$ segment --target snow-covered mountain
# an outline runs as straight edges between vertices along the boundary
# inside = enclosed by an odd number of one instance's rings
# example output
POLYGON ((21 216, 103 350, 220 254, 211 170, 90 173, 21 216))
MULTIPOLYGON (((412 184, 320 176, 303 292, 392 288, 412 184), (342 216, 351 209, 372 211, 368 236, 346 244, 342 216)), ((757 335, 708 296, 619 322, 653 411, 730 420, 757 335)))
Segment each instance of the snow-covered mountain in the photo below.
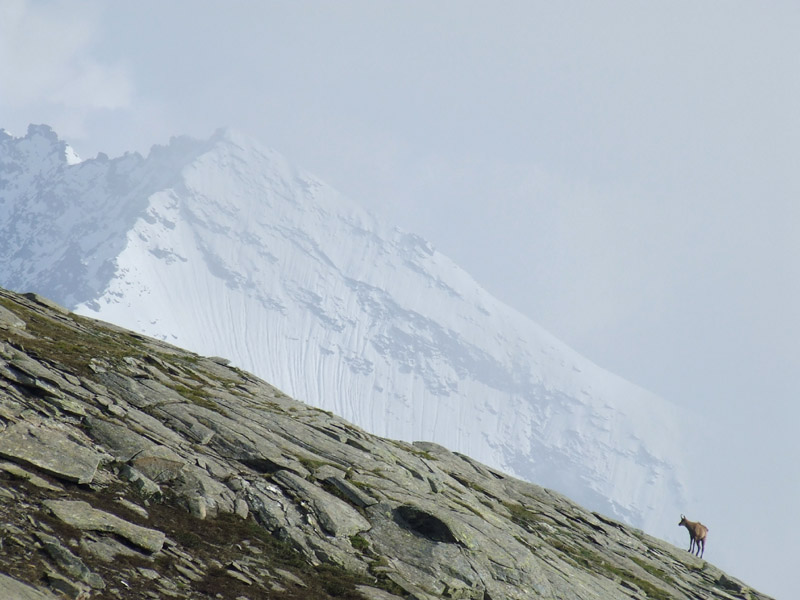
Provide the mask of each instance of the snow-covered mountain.
POLYGON ((112 160, 103 155, 82 162, 47 126, 33 126, 19 139, 0 130, 0 285, 18 291, 36 291, 82 313, 165 339, 204 354, 223 356, 283 389, 289 395, 334 412, 379 435, 408 440, 431 440, 527 479, 561 491, 588 506, 668 538, 675 538, 675 517, 685 508, 688 476, 682 460, 682 413, 660 398, 600 368, 482 289, 468 274, 419 236, 387 226, 316 178, 288 164, 280 155, 237 133, 221 130, 205 142, 178 137, 144 157, 132 153, 112 160))

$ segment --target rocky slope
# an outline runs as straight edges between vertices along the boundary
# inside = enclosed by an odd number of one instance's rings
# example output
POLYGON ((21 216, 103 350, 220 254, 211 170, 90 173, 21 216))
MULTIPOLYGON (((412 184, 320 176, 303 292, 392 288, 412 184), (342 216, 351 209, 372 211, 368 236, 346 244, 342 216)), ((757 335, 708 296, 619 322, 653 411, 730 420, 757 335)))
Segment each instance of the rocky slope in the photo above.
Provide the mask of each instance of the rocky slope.
POLYGON ((650 598, 762 599, 766 597, 691 554, 597 513, 587 511, 559 494, 508 476, 433 443, 405 443, 373 436, 332 414, 293 400, 271 385, 216 358, 206 358, 119 328, 75 315, 40 297, 0 291, 0 588, 8 599, 89 598, 359 598, 369 600, 456 598, 487 600, 535 598, 571 599, 650 598))

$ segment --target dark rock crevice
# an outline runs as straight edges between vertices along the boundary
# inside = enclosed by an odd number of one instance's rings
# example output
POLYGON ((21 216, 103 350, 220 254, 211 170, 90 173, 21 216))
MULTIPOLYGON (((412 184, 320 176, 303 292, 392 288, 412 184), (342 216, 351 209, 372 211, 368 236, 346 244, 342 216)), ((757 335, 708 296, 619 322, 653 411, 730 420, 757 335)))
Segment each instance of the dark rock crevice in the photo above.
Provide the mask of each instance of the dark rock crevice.
POLYGON ((409 505, 404 505, 397 507, 394 511, 394 519, 397 524, 413 533, 435 542, 452 544, 459 542, 448 525, 438 517, 417 507, 409 505))

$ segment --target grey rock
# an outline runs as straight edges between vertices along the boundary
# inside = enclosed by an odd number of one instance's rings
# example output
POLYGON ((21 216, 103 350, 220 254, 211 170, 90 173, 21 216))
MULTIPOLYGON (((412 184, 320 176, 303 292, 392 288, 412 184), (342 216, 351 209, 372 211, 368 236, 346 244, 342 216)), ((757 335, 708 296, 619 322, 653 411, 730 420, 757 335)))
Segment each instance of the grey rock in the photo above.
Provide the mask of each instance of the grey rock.
POLYGON ((48 398, 59 397, 63 398, 63 394, 56 385, 53 385, 47 381, 38 378, 10 363, 0 362, 0 377, 24 387, 33 389, 43 396, 48 398))
POLYGON ((120 476, 126 481, 130 482, 139 494, 145 497, 161 498, 162 494, 161 488, 154 482, 145 476, 139 471, 129 465, 124 465, 120 471, 120 476))
POLYGON ((234 507, 234 511, 240 518, 245 519, 249 516, 249 507, 245 499, 238 496, 235 501, 234 507))
POLYGON ((276 581, 271 581, 269 585, 271 590, 276 592, 279 593, 285 593, 287 590, 287 588, 276 581))
POLYGON ((70 440, 62 431, 52 427, 36 426, 25 423, 17 423, 0 434, 0 456, 32 465, 46 472, 61 478, 83 484, 90 483, 93 479, 101 458, 99 454, 70 440))
POLYGON ((144 577, 151 580, 155 580, 161 577, 158 571, 151 569, 143 567, 138 567, 137 569, 140 574, 144 577))
POLYGON ((99 379, 109 390, 113 390, 119 394, 123 400, 137 408, 142 409, 155 405, 173 402, 181 403, 186 400, 177 392, 156 381, 148 380, 141 382, 116 372, 105 372, 99 375, 99 379))
POLYGON ((194 496, 189 498, 188 505, 190 513, 197 518, 202 520, 206 518, 208 514, 207 502, 203 496, 194 496))
POLYGON ((84 536, 80 541, 80 548, 105 563, 112 563, 120 556, 141 558, 145 557, 141 553, 122 543, 115 538, 110 536, 104 536, 94 537, 84 536))
POLYGON ((33 385, 38 385, 47 384, 47 386, 42 388, 48 390, 53 395, 63 396, 62 388, 72 389, 73 384, 69 383, 65 377, 37 360, 31 358, 20 352, 15 352, 12 358, 8 360, 8 365, 12 370, 16 372, 20 382, 27 382, 33 385), (27 380, 23 379, 23 375, 27 376, 27 380))
POLYGON ((76 556, 67 548, 62 545, 57 538, 37 531, 36 535, 44 548, 55 563, 69 575, 87 584, 95 589, 101 589, 105 588, 105 584, 102 578, 98 575, 90 570, 81 559, 76 556))
POLYGON ((309 543, 308 528, 308 522, 297 505, 276 486, 258 481, 249 486, 245 491, 245 496, 251 511, 259 523, 280 539, 289 540, 296 549, 303 554, 314 564, 320 563, 309 543))
POLYGON ((144 519, 148 519, 149 517, 147 510, 135 503, 128 500, 124 498, 117 498, 116 502, 122 506, 135 513, 144 519))
POLYGON ((178 433, 168 427, 158 419, 144 411, 131 406, 126 406, 125 410, 115 416, 122 415, 132 430, 157 444, 174 448, 182 447, 187 441, 178 433))
POLYGON ((277 439, 265 429, 258 425, 257 419, 264 415, 251 415, 244 411, 246 416, 240 420, 208 410, 205 414, 197 413, 197 418, 216 434, 208 444, 220 455, 230 460, 235 460, 258 472, 272 472, 282 469, 291 469, 297 472, 303 470, 298 460, 285 454, 280 447, 277 439))
POLYGON ((72 526, 82 530, 110 532, 125 538, 134 545, 152 553, 161 550, 164 543, 165 536, 163 532, 139 526, 106 512, 92 508, 87 502, 68 500, 51 500, 43 502, 59 519, 72 526))
POLYGON ((237 580, 247 585, 252 585, 255 583, 253 579, 244 574, 237 570, 233 569, 228 569, 224 572, 232 578, 237 580))
POLYGON ((218 457, 206 455, 195 455, 194 458, 195 463, 206 471, 210 475, 216 479, 221 480, 226 482, 235 476, 238 470, 234 470, 231 464, 226 462, 218 457))
POLYGON ((207 444, 215 434, 213 430, 201 423, 192 413, 194 408, 189 405, 177 403, 159 407, 156 412, 164 417, 164 421, 168 423, 175 429, 181 432, 197 443, 202 444, 207 444))
POLYGON ((90 436, 98 443, 103 445, 114 458, 121 462, 127 462, 148 448, 152 447, 154 443, 141 435, 137 434, 128 427, 117 424, 105 419, 95 418, 88 418, 87 422, 90 436))
POLYGON ((307 502, 309 507, 314 513, 323 529, 328 533, 335 536, 348 536, 371 529, 370 523, 353 508, 341 500, 303 479, 290 471, 279 471, 274 477, 276 481, 287 489, 299 500, 307 502))
POLYGON ((186 461, 178 454, 167 446, 159 445, 151 445, 147 449, 143 450, 132 459, 131 464, 146 477, 159 484, 177 479, 179 477, 186 466, 186 461))
POLYGON ((55 572, 47 571, 46 576, 50 587, 65 596, 76 600, 87 597, 88 589, 86 586, 68 579, 55 572))
POLYGON ((26 292, 28 293, 21 294, 21 296, 44 307, 57 314, 64 315, 69 315, 70 311, 59 304, 49 299, 34 292, 26 292))
POLYGON ((358 592, 362 595, 365 600, 402 600, 402 598, 378 588, 362 585, 358 585, 356 588, 358 592))
POLYGON ((736 593, 741 593, 743 589, 743 585, 740 583, 730 578, 723 574, 722 573, 716 581, 717 584, 725 590, 736 593))
POLYGON ((196 571, 180 564, 176 563, 174 566, 175 570, 185 577, 191 581, 197 582, 202 580, 204 578, 203 574, 196 571))
POLYGON ((232 514, 235 510, 235 494, 223 483, 209 476, 205 470, 193 465, 186 465, 180 472, 174 484, 174 488, 181 496, 189 499, 191 508, 193 502, 199 503, 201 499, 205 513, 213 517, 220 512, 232 514))
POLYGON ((342 478, 334 476, 324 479, 335 487, 349 502, 361 508, 365 508, 378 503, 378 500, 342 478))
POLYGON ((5 329, 10 328, 25 329, 26 323, 14 313, 4 307, 0 306, 0 328, 5 329))
POLYGON ((15 477, 28 481, 35 486, 50 491, 61 491, 64 489, 59 485, 55 485, 43 478, 22 468, 16 464, 5 462, 0 462, 0 470, 1 470, 15 477))
MULTIPOLYGON (((0 417, 1 417, 12 422, 19 420, 25 409, 23 405, 9 397, 0 397, 0 417)), ((5 426, 1 429, 4 430, 5 426)))
POLYGON ((25 583, 19 581, 7 575, 0 573, 0 590, 2 590, 5 598, 9 600, 57 600, 56 596, 47 591, 37 589, 25 583))
POLYGON ((289 571, 284 569, 276 568, 275 573, 285 582, 290 583, 299 587, 307 588, 307 584, 301 579, 289 571))

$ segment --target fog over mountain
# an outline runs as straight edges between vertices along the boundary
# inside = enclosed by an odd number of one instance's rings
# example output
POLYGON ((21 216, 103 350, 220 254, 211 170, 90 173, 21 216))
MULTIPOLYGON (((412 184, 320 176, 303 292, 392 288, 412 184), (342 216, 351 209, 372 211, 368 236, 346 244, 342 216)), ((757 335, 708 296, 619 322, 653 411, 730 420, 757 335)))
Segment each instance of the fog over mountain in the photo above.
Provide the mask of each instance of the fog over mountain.
POLYGON ((36 291, 86 315, 101 318, 203 353, 227 357, 299 399, 335 413, 379 435, 406 440, 432 440, 505 471, 563 492, 588 506, 682 544, 674 520, 688 504, 689 475, 682 456, 686 413, 652 394, 600 368, 482 289, 470 276, 421 237, 384 224, 322 182, 290 164, 277 153, 234 131, 220 130, 208 140, 173 138, 167 146, 155 146, 146 158, 138 154, 82 160, 47 126, 31 126, 24 138, 0 133, 0 229, 1 285, 19 291, 36 291))

